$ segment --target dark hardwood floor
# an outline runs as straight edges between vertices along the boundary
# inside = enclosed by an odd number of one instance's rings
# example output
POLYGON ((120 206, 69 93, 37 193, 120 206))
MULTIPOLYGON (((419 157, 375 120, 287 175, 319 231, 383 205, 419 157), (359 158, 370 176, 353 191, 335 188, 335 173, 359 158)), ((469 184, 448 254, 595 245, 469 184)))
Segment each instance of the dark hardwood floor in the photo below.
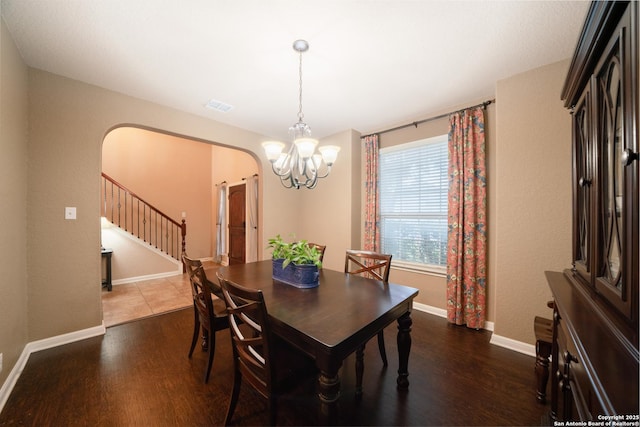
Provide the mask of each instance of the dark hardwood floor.
MULTIPOLYGON (((191 361, 187 357, 193 324, 193 312, 191 308, 108 328, 105 336, 85 340, 32 354, 0 416, 0 426, 196 426, 221 425, 224 420, 232 382, 231 350, 228 331, 219 331, 214 363, 209 384, 202 383, 207 354, 197 351, 191 361)), ((368 344, 365 354, 365 374, 362 399, 358 400, 354 394, 355 380, 354 356, 347 358, 341 372, 342 393, 339 408, 339 424, 347 425, 496 426, 541 425, 550 407, 536 402, 534 366, 534 358, 489 344, 490 333, 451 325, 444 319, 414 310, 409 375, 410 385, 407 393, 396 390, 397 355, 395 323, 385 330, 389 366, 384 370, 374 341, 368 344)), ((317 425, 315 382, 311 379, 279 401, 278 423, 284 425, 317 425)), ((236 425, 263 425, 268 422, 265 402, 247 386, 242 389, 234 417, 236 425)))

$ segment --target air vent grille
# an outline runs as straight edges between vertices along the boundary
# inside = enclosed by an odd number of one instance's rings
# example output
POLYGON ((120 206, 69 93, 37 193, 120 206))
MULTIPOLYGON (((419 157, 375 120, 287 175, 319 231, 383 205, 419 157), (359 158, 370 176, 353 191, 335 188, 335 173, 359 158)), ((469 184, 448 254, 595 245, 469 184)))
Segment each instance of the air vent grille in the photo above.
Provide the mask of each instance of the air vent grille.
POLYGON ((210 99, 205 106, 210 109, 225 113, 226 113, 233 109, 234 107, 221 101, 219 101, 214 99, 210 99))

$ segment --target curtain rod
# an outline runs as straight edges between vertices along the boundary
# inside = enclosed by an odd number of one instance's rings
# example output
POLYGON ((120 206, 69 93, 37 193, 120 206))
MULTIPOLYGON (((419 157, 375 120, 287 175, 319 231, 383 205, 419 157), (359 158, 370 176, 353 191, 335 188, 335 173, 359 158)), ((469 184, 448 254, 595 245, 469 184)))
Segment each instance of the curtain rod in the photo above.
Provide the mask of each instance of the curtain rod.
POLYGON ((441 114, 437 116, 432 117, 418 121, 388 129, 362 136, 362 138, 378 134, 378 135, 390 132, 412 126, 416 127, 420 124, 431 121, 446 117, 452 114, 468 109, 482 106, 481 107, 485 108, 489 105, 496 102, 495 98, 475 105, 446 113, 441 114))

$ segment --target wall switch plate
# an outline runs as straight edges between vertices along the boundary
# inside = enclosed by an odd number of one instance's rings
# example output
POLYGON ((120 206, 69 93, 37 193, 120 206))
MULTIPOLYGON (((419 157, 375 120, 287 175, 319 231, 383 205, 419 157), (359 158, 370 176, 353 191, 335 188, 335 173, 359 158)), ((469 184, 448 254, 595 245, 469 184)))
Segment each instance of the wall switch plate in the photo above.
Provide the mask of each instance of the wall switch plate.
POLYGON ((75 220, 76 218, 76 207, 65 207, 65 219, 70 220, 75 220))

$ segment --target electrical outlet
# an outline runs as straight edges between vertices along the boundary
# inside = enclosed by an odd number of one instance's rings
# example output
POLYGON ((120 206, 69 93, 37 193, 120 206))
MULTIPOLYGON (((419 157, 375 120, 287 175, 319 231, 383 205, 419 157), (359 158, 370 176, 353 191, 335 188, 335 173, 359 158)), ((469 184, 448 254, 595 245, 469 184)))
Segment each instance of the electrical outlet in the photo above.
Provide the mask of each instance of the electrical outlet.
POLYGON ((75 220, 76 218, 76 207, 65 207, 65 219, 70 220, 75 220))

